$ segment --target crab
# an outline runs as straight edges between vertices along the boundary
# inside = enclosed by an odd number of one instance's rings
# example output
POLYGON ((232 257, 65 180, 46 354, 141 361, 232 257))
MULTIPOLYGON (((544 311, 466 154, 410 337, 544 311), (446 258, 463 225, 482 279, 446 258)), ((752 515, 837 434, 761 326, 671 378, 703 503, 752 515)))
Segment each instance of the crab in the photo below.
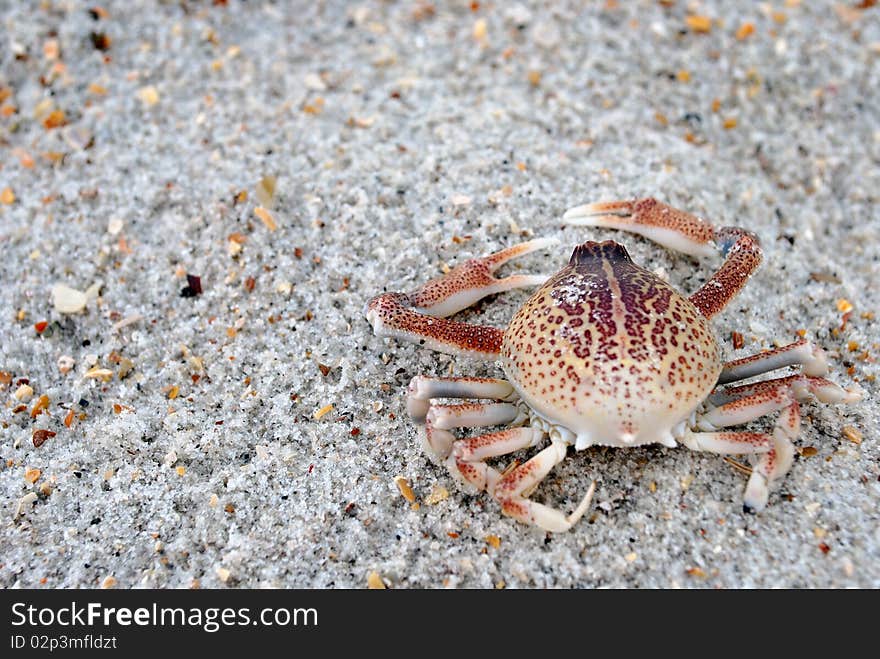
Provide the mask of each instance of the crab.
POLYGON ((500 504, 503 514, 552 532, 568 531, 589 508, 596 482, 570 514, 528 498, 553 467, 564 459, 570 446, 579 452, 592 446, 633 447, 657 443, 717 454, 751 456, 753 467, 742 499, 745 513, 763 511, 772 489, 792 467, 800 421, 800 402, 814 398, 825 403, 853 403, 862 397, 858 388, 846 390, 824 377, 829 371, 822 348, 804 340, 725 363, 709 322, 737 295, 762 260, 758 236, 738 227, 716 227, 708 221, 649 198, 580 205, 564 213, 567 224, 618 229, 638 234, 672 250, 702 258, 719 252, 724 262, 696 292, 686 297, 655 274, 633 263, 625 248, 614 241, 586 242, 575 247, 568 264, 552 276, 519 274, 497 279, 494 272, 509 260, 558 244, 552 239, 533 239, 482 258, 469 259, 410 293, 388 292, 370 299, 364 312, 376 335, 408 341, 449 354, 500 363, 505 378, 415 376, 408 387, 407 411, 419 428, 425 450, 470 492, 486 491, 500 504), (505 330, 447 319, 491 294, 536 285, 539 289, 516 311, 505 330), (486 460, 541 447, 530 459, 501 473, 486 460), (775 412, 779 414, 771 434, 727 429, 775 412), (729 385, 789 366, 801 366, 801 372, 747 384, 729 385), (503 429, 456 439, 453 428, 503 429), (444 404, 441 399, 463 399, 458 404, 444 404))

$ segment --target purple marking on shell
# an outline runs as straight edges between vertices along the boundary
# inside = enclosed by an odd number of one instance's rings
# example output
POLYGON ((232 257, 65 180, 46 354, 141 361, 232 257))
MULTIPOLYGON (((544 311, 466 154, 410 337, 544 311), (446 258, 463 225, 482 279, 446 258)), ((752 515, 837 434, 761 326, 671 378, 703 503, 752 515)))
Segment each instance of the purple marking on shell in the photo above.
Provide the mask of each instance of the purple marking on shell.
POLYGON ((590 431, 594 443, 618 445, 622 436, 632 437, 632 444, 656 441, 656 428, 667 429, 687 417, 713 388, 721 367, 719 351, 706 320, 691 303, 652 273, 634 264, 623 247, 609 240, 602 243, 589 242, 575 248, 569 265, 554 276, 525 303, 512 319, 502 341, 501 356, 506 374, 525 402, 547 420, 578 433, 590 431))

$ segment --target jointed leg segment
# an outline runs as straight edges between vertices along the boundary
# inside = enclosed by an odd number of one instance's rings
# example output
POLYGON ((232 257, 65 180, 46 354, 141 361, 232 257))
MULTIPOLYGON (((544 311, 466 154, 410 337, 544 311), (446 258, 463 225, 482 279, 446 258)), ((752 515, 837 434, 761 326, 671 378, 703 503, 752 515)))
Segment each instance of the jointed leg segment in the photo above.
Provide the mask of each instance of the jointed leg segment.
MULTIPOLYGON (((800 425, 799 402, 815 398, 826 403, 852 403, 861 398, 859 391, 847 391, 827 379, 803 374, 795 375, 727 388, 712 394, 707 401, 707 409, 697 417, 697 427, 708 432, 687 432, 682 441, 688 448, 725 454, 751 454, 759 456, 753 468, 744 496, 744 511, 757 512, 765 508, 771 488, 792 468, 794 454, 793 442, 798 436, 800 425), (716 429, 749 422, 774 411, 781 411, 772 434, 718 431, 716 429)), ((803 341, 769 353, 766 360, 753 360, 749 358, 734 363, 733 373, 739 364, 751 368, 760 363, 765 370, 802 362, 813 372, 825 369, 824 359, 816 358, 816 349, 803 341)))
POLYGON ((412 420, 419 425, 423 446, 428 454, 443 462, 449 455, 455 438, 447 429, 455 427, 474 427, 500 424, 517 420, 519 412, 511 403, 517 401, 517 396, 511 384, 505 380, 487 378, 443 377, 439 378, 415 376, 408 387, 407 408, 412 420), (438 398, 490 399, 504 402, 491 404, 473 404, 455 406, 440 406, 433 402, 438 398), (440 424, 435 425, 439 418, 440 424))
POLYGON ((516 427, 458 440, 449 430, 454 428, 477 427, 522 423, 527 419, 513 402, 517 399, 512 386, 504 380, 469 378, 428 378, 419 376, 413 379, 409 387, 408 408, 415 421, 419 424, 425 449, 447 468, 455 480, 472 489, 486 490, 501 503, 503 512, 520 520, 551 531, 567 530, 582 516, 589 506, 595 485, 591 486, 586 497, 572 514, 567 516, 560 511, 530 500, 526 496, 566 454, 564 443, 554 442, 525 463, 504 476, 484 461, 538 445, 545 437, 545 433, 533 427, 516 427), (451 405, 440 405, 433 399, 440 398, 484 398, 508 401, 488 403, 471 402, 451 405))
POLYGON ((487 490, 492 494, 498 481, 502 478, 501 474, 484 461, 489 458, 497 457, 536 445, 543 439, 543 433, 531 427, 521 427, 454 441, 451 454, 446 460, 445 464, 451 475, 461 483, 470 486, 478 491, 487 490))
POLYGON ((800 424, 799 404, 795 401, 790 403, 780 414, 772 435, 764 433, 732 432, 694 432, 688 431, 682 441, 689 449, 729 455, 753 455, 758 456, 744 494, 743 509, 747 512, 759 512, 766 506, 771 488, 789 471, 793 462, 794 450, 793 440, 798 436, 800 424))
POLYGON ((512 259, 555 244, 553 239, 538 239, 509 248, 482 258, 471 259, 457 266, 444 276, 431 280, 410 293, 387 293, 373 298, 366 307, 365 314, 376 335, 393 337, 426 346, 435 350, 455 355, 463 355, 484 360, 495 360, 499 354, 503 332, 496 328, 453 321, 446 318, 489 295, 513 289, 538 285, 547 280, 547 275, 516 275, 500 279, 495 278, 493 273, 503 264, 512 259))
POLYGON ((848 391, 827 379, 799 374, 729 388, 713 393, 708 399, 708 410, 700 416, 702 427, 710 429, 744 423, 787 406, 793 400, 804 401, 814 397, 824 403, 836 404, 857 402, 861 397, 861 393, 856 389, 848 391))
POLYGON ((429 408, 431 399, 440 398, 490 399, 504 401, 514 401, 517 397, 512 385, 505 380, 499 379, 457 377, 437 378, 422 376, 417 376, 412 379, 408 388, 407 399, 407 409, 412 419, 418 423, 424 423, 425 417, 429 408))
POLYGON ((828 368, 824 352, 821 348, 805 340, 800 340, 785 346, 725 363, 717 384, 724 384, 753 377, 769 371, 789 366, 800 365, 804 367, 804 374, 811 376, 823 376, 827 374, 828 368))
POLYGON ((793 442, 798 437, 800 428, 800 411, 798 402, 794 402, 781 412, 773 432, 773 449, 760 457, 754 466, 744 494, 743 507, 745 512, 759 512, 766 506, 770 491, 789 471, 793 463, 795 450, 793 442))
POLYGON ((517 406, 509 403, 465 403, 452 405, 436 405, 431 407, 428 412, 428 416, 433 427, 438 429, 447 430, 455 428, 463 428, 484 426, 508 425, 526 419, 517 406))
POLYGON ((567 447, 561 442, 553 442, 528 461, 501 478, 494 488, 493 496, 500 502, 504 513, 528 524, 534 524, 547 531, 560 532, 569 530, 583 515, 589 507, 597 484, 593 481, 583 499, 574 511, 567 516, 559 510, 531 500, 526 497, 546 476, 552 468, 565 458, 567 447))

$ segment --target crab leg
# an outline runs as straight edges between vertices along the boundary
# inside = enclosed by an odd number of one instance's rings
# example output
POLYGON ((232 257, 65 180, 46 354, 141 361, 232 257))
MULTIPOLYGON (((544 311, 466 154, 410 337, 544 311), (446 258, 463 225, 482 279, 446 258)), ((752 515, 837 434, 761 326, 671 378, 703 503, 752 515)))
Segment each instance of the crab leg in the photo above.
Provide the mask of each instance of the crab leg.
POLYGON ((436 378, 423 376, 416 376, 410 382, 407 394, 407 409, 412 419, 417 423, 424 423, 426 415, 430 406, 430 399, 439 398, 491 399, 510 402, 516 400, 517 397, 511 384, 505 380, 498 379, 457 377, 436 378))
POLYGON ((563 219, 574 225, 613 228, 639 234, 670 249, 694 256, 709 256, 718 250, 725 259, 724 263, 700 289, 690 296, 690 300, 704 316, 710 317, 721 311, 740 290, 760 263, 762 254, 758 237, 738 227, 715 227, 705 220, 652 199, 648 198, 632 201, 622 201, 588 204, 572 208, 565 213, 563 219))
POLYGON ((515 275, 499 279, 492 274, 507 261, 555 244, 554 239, 539 239, 517 245, 482 258, 471 259, 457 266, 444 276, 431 280, 410 293, 385 293, 370 300, 365 310, 365 314, 376 335, 392 337, 419 344, 447 354, 462 355, 489 361, 496 359, 499 354, 503 332, 496 328, 447 320, 445 318, 489 295, 513 289, 538 285, 547 280, 547 275, 515 275))
POLYGON ((708 409, 697 416, 697 424, 701 429, 708 430, 745 423, 764 415, 784 408, 793 402, 807 400, 814 396, 823 403, 852 403, 861 399, 861 392, 857 390, 845 390, 827 379, 799 374, 731 388, 711 395, 708 400, 708 409))
POLYGON ((366 316, 377 336, 395 338, 422 345, 431 349, 449 354, 463 356, 485 361, 495 361, 499 356, 503 332, 497 328, 452 321, 442 318, 436 318, 414 311, 409 297, 401 293, 387 293, 374 298, 368 304, 366 316))
POLYGON ((534 489, 546 476, 552 468, 563 460, 566 454, 567 447, 562 441, 552 443, 529 460, 501 478, 494 487, 492 494, 500 503, 505 514, 527 524, 533 524, 547 531, 560 532, 569 530, 583 515, 589 507, 596 485, 594 480, 585 496, 575 510, 568 517, 561 511, 526 498, 525 493, 534 489))
POLYGON ((773 447, 773 442, 771 436, 765 433, 730 431, 696 432, 687 430, 681 441, 688 448, 692 450, 727 455, 748 455, 769 452, 773 447))
POLYGON ((800 426, 800 409, 798 403, 794 402, 780 414, 773 432, 774 449, 761 457, 754 467, 745 491, 743 507, 745 512, 759 512, 765 507, 769 496, 770 489, 787 474, 793 463, 795 450, 793 442, 799 434, 800 426))
POLYGON ((725 363, 719 378, 718 385, 745 379, 773 370, 795 365, 803 365, 805 375, 814 376, 822 376, 829 373, 824 351, 819 347, 803 339, 785 346, 725 363))
POLYGON ((532 427, 513 428, 455 441, 452 445, 450 454, 445 460, 445 465, 455 480, 478 491, 487 489, 491 492, 502 477, 498 471, 487 464, 486 459, 507 454, 536 445, 543 439, 544 433, 532 427))
POLYGON ((505 425, 516 421, 523 422, 526 418, 515 405, 508 403, 494 403, 486 404, 469 402, 464 404, 446 405, 436 405, 431 407, 427 414, 434 428, 445 430, 456 428, 467 428, 471 427, 505 425))
POLYGON ((798 402, 792 402, 783 410, 778 419, 772 436, 765 433, 727 432, 697 432, 687 431, 682 440, 683 444, 693 450, 732 455, 740 454, 759 455, 745 490, 743 508, 744 512, 760 512, 766 505, 770 490, 790 469, 793 462, 794 451, 793 440, 798 436, 800 425, 800 414, 798 402))
POLYGON ((527 418, 515 405, 508 402, 494 403, 468 403, 453 405, 433 405, 431 399, 421 399, 413 396, 413 389, 417 395, 437 394, 442 397, 471 397, 492 398, 494 394, 505 394, 505 387, 511 391, 505 397, 511 400, 517 399, 509 384, 502 380, 470 378, 453 378, 437 379, 416 377, 411 384, 407 410, 417 423, 423 448, 427 454, 441 462, 447 460, 457 439, 448 429, 457 428, 488 426, 508 424, 522 424, 527 418))

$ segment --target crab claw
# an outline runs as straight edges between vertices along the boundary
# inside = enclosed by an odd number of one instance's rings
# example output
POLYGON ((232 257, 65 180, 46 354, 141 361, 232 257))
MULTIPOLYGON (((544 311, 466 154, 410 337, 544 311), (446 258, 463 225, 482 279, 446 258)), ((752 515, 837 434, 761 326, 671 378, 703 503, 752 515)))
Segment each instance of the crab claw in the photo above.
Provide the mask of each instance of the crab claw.
POLYGON ((503 264, 536 251, 556 246, 559 241, 553 238, 539 238, 510 247, 484 257, 467 260, 457 266, 444 276, 429 281, 407 295, 415 309, 420 313, 436 317, 447 317, 475 303, 485 296, 519 288, 538 286, 547 281, 549 274, 526 275, 518 274, 499 279, 493 275, 503 264))
POLYGON ((695 256, 711 256, 716 250, 714 243, 715 231, 711 224, 702 219, 680 210, 676 209, 651 198, 631 201, 619 201, 592 203, 574 207, 565 212, 562 219, 573 225, 610 228, 639 234, 672 250, 695 256))
POLYGON ((793 384, 793 390, 798 400, 808 397, 811 392, 820 402, 831 404, 850 404, 860 401, 863 396, 863 389, 857 385, 844 389, 832 382, 823 378, 804 378, 802 382, 797 380, 793 384))

